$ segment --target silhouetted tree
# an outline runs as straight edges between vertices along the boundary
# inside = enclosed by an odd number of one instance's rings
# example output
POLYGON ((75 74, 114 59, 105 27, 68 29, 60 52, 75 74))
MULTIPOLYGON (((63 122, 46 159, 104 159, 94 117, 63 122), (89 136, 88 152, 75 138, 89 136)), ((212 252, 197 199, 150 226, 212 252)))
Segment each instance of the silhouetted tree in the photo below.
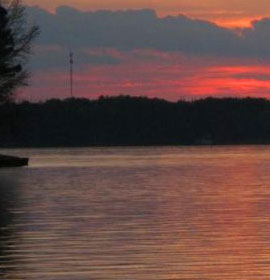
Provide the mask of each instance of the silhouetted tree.
POLYGON ((25 13, 25 8, 21 5, 20 0, 0 0, 0 103, 4 103, 13 99, 15 91, 18 87, 27 85, 29 74, 25 67, 26 62, 31 49, 31 43, 38 34, 40 29, 35 25, 29 26, 26 20, 25 13))

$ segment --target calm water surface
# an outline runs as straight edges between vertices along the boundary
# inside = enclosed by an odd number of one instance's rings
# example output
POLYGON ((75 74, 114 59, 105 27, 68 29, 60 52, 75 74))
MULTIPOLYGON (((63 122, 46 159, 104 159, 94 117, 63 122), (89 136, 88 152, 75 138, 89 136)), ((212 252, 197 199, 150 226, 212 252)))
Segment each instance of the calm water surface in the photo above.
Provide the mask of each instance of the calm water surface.
POLYGON ((173 280, 195 280, 241 280, 270 279, 270 146, 254 147, 136 148, 43 149, 23 150, 12 150, 7 153, 31 157, 30 167, 19 169, 0 169, 0 279, 17 280, 31 279, 48 280, 173 280))

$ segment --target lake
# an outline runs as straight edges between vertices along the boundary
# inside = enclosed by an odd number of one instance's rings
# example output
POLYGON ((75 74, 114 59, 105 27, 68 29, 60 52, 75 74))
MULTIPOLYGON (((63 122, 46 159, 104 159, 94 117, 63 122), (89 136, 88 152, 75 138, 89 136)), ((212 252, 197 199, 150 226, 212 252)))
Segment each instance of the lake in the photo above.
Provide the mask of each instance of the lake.
POLYGON ((30 166, 26 168, 0 169, 0 279, 39 280, 189 280, 257 280, 270 279, 270 146, 230 146, 224 147, 89 148, 0 150, 0 153, 31 157, 30 166))

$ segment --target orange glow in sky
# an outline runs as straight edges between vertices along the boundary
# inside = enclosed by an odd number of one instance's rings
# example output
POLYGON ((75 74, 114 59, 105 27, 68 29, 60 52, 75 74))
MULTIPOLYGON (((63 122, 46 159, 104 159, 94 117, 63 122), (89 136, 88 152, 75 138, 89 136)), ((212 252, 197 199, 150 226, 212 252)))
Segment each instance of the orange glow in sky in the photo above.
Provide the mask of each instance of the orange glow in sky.
POLYGON ((259 18, 270 16, 270 4, 269 0, 261 0, 257 1, 251 0, 228 0, 224 1, 218 0, 169 0, 165 1, 161 0, 100 0, 53 0, 55 1, 47 0, 25 0, 24 3, 28 5, 37 5, 53 12, 59 5, 67 5, 84 10, 90 10, 109 9, 113 10, 126 9, 135 9, 150 8, 156 10, 160 16, 171 15, 184 14, 191 17, 209 20, 223 26, 230 27, 243 27, 250 26, 250 22, 255 19, 261 19, 259 18))
MULTIPOLYGON (((243 97, 247 96, 254 97, 269 97, 270 87, 270 66, 257 65, 252 63, 245 65, 238 65, 232 62, 227 65, 221 61, 217 61, 217 65, 210 65, 199 59, 192 62, 192 64, 180 58, 175 64, 168 61, 167 65, 159 62, 148 62, 127 60, 124 64, 105 66, 93 66, 80 71, 76 71, 75 82, 75 95, 78 97, 96 98, 101 95, 126 95, 156 97, 171 100, 198 98, 209 96, 223 97, 226 96, 243 97)), ((55 97, 69 97, 69 90, 67 86, 68 77, 68 73, 58 72, 52 73, 41 73, 33 77, 32 89, 29 89, 20 97, 28 99, 45 99, 55 97), (38 89, 39 95, 34 94, 38 89)))
MULTIPOLYGON (((163 98, 171 100, 195 98, 210 96, 237 96, 270 97, 270 59, 261 59, 256 61, 256 56, 242 57, 242 50, 247 46, 243 45, 239 56, 217 57, 211 52, 208 57, 199 57, 188 52, 184 54, 151 50, 134 49, 129 53, 122 50, 111 49, 109 53, 103 53, 118 59, 122 63, 98 65, 90 62, 82 69, 77 69, 75 64, 75 96, 95 98, 101 95, 117 95, 124 94, 163 98)), ((266 17, 270 17, 270 0, 166 0, 53 0, 24 0, 24 4, 38 6, 53 12, 58 6, 65 5, 84 11, 107 10, 145 9, 154 9, 160 17, 182 14, 192 18, 210 21, 227 28, 246 27, 251 27, 252 21, 266 17)), ((34 99, 45 99, 55 97, 68 97, 69 93, 68 84, 68 68, 60 68, 34 72, 32 86, 22 93, 21 98, 34 99)), ((266 32, 262 24, 256 34, 261 38, 261 31, 266 32)), ((89 54, 96 55, 97 50, 89 48, 89 54)), ((251 43, 251 48, 258 45, 251 43)), ((236 33, 226 30, 225 32, 236 33)), ((64 60, 63 64, 68 62, 64 60)))

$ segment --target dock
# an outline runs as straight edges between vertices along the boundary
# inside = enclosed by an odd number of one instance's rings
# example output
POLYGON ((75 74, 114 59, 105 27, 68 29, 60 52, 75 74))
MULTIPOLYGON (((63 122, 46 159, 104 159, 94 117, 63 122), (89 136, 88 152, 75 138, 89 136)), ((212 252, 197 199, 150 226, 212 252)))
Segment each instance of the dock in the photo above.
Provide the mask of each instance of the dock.
POLYGON ((2 155, 0 155, 0 168, 11 167, 19 167, 28 166, 29 160, 29 158, 24 158, 12 156, 2 155))

